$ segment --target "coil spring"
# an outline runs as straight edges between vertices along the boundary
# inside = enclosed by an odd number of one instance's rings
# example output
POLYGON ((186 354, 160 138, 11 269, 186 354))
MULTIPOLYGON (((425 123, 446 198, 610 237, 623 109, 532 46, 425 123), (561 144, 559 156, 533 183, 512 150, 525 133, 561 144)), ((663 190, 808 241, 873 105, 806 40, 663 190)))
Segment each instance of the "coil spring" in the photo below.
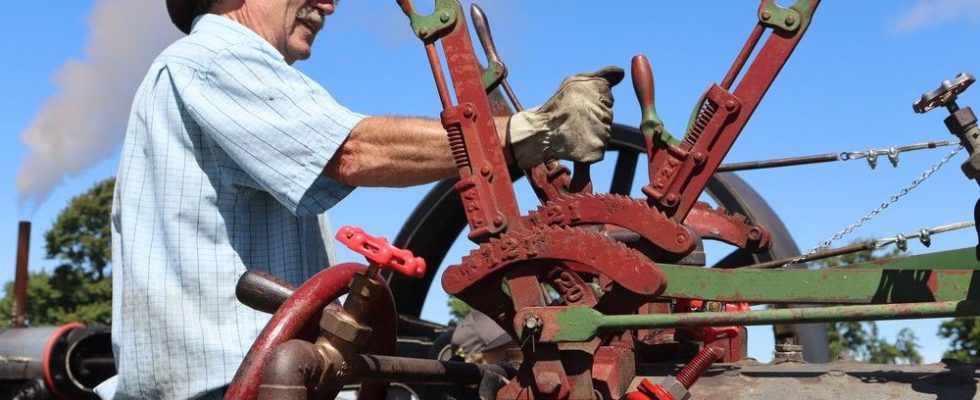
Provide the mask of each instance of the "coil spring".
POLYGON ((689 150, 693 148, 702 133, 715 114, 718 108, 718 106, 711 101, 706 99, 702 105, 695 119, 691 129, 685 137, 683 143, 684 150, 689 150))
POLYGON ((469 167, 470 163, 466 147, 461 128, 459 125, 452 125, 446 128, 448 136, 451 153, 455 163, 459 169, 460 168, 469 167))

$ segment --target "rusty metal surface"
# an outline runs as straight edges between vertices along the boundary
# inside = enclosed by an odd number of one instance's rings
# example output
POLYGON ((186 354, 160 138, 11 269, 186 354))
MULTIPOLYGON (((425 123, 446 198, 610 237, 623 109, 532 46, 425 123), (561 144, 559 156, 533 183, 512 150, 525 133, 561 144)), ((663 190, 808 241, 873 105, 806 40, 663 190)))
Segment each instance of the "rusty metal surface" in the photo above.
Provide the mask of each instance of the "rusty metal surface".
POLYGON ((16 268, 14 284, 10 326, 15 327, 25 327, 26 300, 27 302, 26 294, 28 275, 28 264, 29 256, 31 223, 27 221, 20 221, 18 228, 18 234, 17 251, 16 268))
POLYGON ((463 258, 461 264, 449 266, 443 275, 443 287, 449 294, 465 296, 463 292, 488 276, 506 269, 510 266, 533 260, 548 260, 562 262, 571 270, 596 275, 603 274, 633 293, 654 296, 660 293, 665 283, 655 265, 639 253, 600 234, 577 229, 559 228, 540 228, 532 230, 512 232, 481 246, 463 258), (581 246, 588 242, 590 246, 581 246))
MULTIPOLYGON (((691 388, 692 398, 728 400, 749 399, 758 400, 823 399, 972 399, 979 398, 976 366, 951 362, 916 366, 872 364, 844 361, 822 364, 785 363, 776 365, 761 364, 749 360, 738 363, 730 364, 714 364, 691 388)), ((638 377, 632 383, 631 388, 635 388, 644 377, 658 383, 665 376, 677 373, 678 366, 663 364, 659 365, 640 365, 638 377)))
POLYGON ((730 244, 753 253, 761 253, 769 250, 772 245, 772 236, 764 226, 750 222, 746 216, 738 213, 729 213, 722 207, 715 209, 703 202, 697 202, 684 220, 684 224, 696 232, 703 239, 714 239, 730 244))

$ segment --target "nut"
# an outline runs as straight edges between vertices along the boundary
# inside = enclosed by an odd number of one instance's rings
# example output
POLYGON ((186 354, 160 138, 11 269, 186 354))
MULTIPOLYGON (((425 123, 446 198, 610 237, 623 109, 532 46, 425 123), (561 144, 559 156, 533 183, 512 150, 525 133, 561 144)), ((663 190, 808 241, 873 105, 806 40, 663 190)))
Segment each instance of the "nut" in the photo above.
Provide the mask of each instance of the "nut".
POLYGON ((320 327, 324 332, 328 332, 341 340, 352 344, 357 347, 366 345, 371 335, 371 328, 361 324, 343 312, 329 309, 324 309, 320 322, 320 327))
POLYGON ((679 400, 687 400, 691 398, 690 393, 686 387, 685 387, 672 376, 666 376, 662 382, 661 385, 666 392, 671 395, 674 399, 679 400))

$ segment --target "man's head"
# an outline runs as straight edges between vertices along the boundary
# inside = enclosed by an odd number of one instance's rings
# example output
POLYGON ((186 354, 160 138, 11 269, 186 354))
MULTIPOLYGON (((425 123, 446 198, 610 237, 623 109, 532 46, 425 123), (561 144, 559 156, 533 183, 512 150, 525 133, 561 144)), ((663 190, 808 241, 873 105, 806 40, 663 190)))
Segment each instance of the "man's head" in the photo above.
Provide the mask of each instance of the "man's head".
POLYGON ((324 16, 332 14, 335 10, 337 0, 167 0, 168 10, 175 25, 187 34, 190 30, 191 21, 198 15, 209 12, 227 17, 244 25, 257 33, 278 49, 288 63, 309 58, 313 41, 316 35, 323 26, 324 16))

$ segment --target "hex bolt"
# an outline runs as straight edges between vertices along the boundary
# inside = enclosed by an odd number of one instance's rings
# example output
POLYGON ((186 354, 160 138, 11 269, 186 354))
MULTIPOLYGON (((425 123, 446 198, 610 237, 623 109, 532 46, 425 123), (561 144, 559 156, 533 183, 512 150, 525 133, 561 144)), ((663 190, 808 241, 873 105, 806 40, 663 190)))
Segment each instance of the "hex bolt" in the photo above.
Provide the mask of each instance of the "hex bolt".
POLYGON ((734 111, 737 105, 737 103, 733 100, 730 99, 725 102, 725 106, 728 111, 734 111))
POLYGON ((787 15, 785 19, 785 24, 786 22, 787 26, 791 26, 795 24, 796 23, 796 19, 795 16, 791 15, 787 15))
POLYGON ((472 118, 474 114, 474 113, 473 109, 469 106, 468 105, 464 107, 463 112, 463 116, 466 118, 472 118))
POLYGON ((420 28, 418 31, 418 35, 421 37, 427 37, 429 32, 427 28, 420 28))
POLYGON ((761 18, 766 21, 767 21, 771 18, 771 14, 770 11, 766 10, 761 13, 761 18))

